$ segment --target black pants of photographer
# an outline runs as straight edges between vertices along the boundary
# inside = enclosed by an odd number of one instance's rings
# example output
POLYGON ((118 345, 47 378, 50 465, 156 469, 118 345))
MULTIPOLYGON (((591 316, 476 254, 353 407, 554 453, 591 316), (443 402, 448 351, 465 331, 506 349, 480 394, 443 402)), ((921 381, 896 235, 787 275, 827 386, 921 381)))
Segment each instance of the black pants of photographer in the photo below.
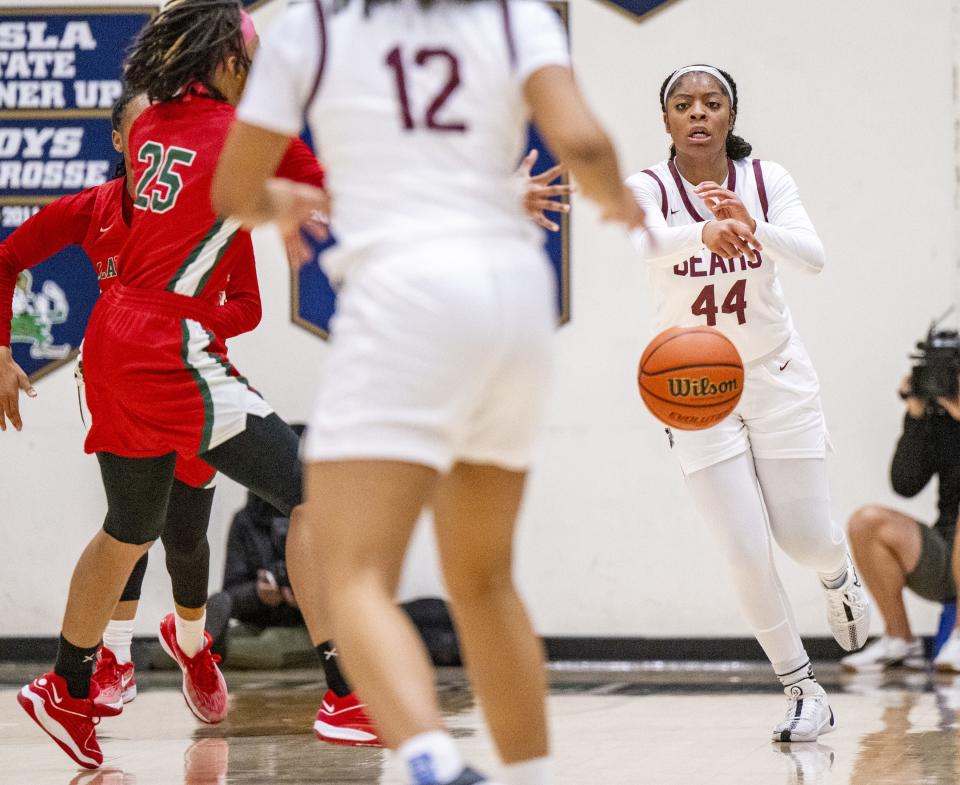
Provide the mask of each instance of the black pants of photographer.
POLYGON ((458 640, 449 611, 445 602, 437 598, 420 598, 401 605, 417 628, 434 664, 438 666, 458 666, 462 664, 458 640))
POLYGON ((226 663, 229 651, 229 621, 233 618, 249 626, 264 629, 275 627, 297 627, 305 624, 301 614, 298 609, 288 606, 281 606, 274 608, 264 606, 259 613, 234 614, 234 602, 228 590, 211 595, 208 600, 205 627, 212 639, 211 652, 220 656, 226 663))

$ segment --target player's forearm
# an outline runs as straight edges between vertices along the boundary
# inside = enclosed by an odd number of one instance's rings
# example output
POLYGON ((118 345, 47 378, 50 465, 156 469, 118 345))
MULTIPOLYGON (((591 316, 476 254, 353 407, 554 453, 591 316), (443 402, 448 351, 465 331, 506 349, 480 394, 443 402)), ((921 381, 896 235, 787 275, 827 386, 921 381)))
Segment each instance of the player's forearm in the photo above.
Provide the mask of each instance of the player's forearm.
MULTIPOLYGON (((677 227, 657 226, 637 230, 631 233, 631 240, 642 261, 656 266, 678 264, 695 255, 702 249, 702 223, 677 227)), ((651 214, 648 210, 647 215, 651 214)))
POLYGON ((560 159, 573 175, 582 194, 605 210, 612 210, 619 206, 623 198, 622 178, 616 152, 610 139, 602 129, 596 127, 590 134, 574 139, 566 139, 555 145, 560 159))
POLYGON ((245 190, 232 184, 228 174, 221 180, 219 170, 211 194, 212 206, 218 215, 232 217, 241 221, 243 228, 249 230, 259 225, 273 221, 276 217, 276 205, 270 198, 265 183, 258 188, 249 188, 245 190))
POLYGON ((228 293, 226 303, 218 309, 216 334, 223 340, 227 340, 241 334, 251 331, 257 327, 262 317, 262 308, 259 298, 249 297, 239 297, 233 295, 237 299, 231 299, 232 295, 228 293))
POLYGON ((755 235, 764 247, 777 261, 790 264, 803 271, 817 274, 823 269, 825 262, 825 252, 821 241, 812 227, 800 226, 789 228, 758 220, 755 235))

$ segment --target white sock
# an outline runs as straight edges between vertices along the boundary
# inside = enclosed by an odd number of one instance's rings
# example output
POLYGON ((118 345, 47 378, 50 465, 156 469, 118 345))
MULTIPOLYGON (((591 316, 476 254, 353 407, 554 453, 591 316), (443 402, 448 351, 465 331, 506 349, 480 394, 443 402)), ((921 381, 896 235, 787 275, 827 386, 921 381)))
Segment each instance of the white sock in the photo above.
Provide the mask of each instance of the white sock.
POLYGON ((836 589, 841 587, 847 579, 848 571, 848 565, 846 559, 840 569, 832 573, 819 573, 819 577, 824 587, 828 589, 836 589))
POLYGON ((202 649, 204 642, 205 609, 202 616, 195 621, 185 620, 175 613, 175 621, 176 639, 180 648, 188 658, 192 658, 202 649))
POLYGON ((804 652, 803 656, 794 660, 777 663, 773 663, 775 672, 779 680, 784 687, 788 687, 807 679, 815 679, 813 672, 812 665, 808 656, 804 652))
POLYGON ((552 771, 552 759, 548 756, 507 765, 503 768, 506 785, 549 785, 553 782, 552 771))
POLYGON ((103 646, 113 653, 120 664, 131 662, 131 647, 134 631, 135 620, 122 620, 110 619, 103 634, 103 646))
POLYGON ((450 734, 444 731, 432 731, 417 735, 404 742, 398 747, 397 752, 403 762, 412 783, 434 783, 440 785, 454 781, 465 768, 463 760, 450 734))

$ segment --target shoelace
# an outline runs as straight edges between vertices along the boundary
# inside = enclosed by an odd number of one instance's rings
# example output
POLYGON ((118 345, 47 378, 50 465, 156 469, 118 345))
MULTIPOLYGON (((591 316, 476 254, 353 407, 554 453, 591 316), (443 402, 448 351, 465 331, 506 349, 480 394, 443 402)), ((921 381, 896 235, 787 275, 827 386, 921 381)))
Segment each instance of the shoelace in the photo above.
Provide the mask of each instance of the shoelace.
POLYGON ((835 595, 830 596, 830 612, 838 621, 847 622, 846 613, 844 609, 847 606, 858 609, 862 607, 862 603, 850 592, 842 594, 838 597, 835 595))
POLYGON ((97 668, 91 679, 99 684, 110 684, 122 679, 118 662, 109 666, 97 668))
POLYGON ((217 671, 216 667, 222 660, 220 655, 210 653, 209 649, 204 649, 197 655, 195 668, 191 668, 194 681, 205 690, 210 690, 218 685, 217 671))

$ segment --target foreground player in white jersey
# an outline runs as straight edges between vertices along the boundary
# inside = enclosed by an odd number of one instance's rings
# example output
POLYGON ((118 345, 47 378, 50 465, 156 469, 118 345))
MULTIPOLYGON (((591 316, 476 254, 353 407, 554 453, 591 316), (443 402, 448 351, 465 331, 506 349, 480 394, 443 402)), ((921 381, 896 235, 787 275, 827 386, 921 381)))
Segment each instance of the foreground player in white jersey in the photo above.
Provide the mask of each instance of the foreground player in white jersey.
POLYGON ((844 533, 831 519, 825 461, 827 438, 816 373, 794 327, 779 281, 779 269, 789 267, 816 274, 824 265, 824 252, 790 175, 780 165, 749 158, 752 147, 733 133, 737 109, 736 85, 730 75, 704 64, 677 69, 663 84, 660 97, 666 128, 673 141, 670 159, 630 177, 628 184, 648 214, 647 229, 632 234, 638 251, 650 270, 658 330, 673 326, 715 326, 735 343, 745 364, 744 394, 734 414, 709 430, 671 434, 687 484, 700 513, 712 527, 729 562, 744 613, 782 683, 789 702, 786 719, 774 728, 775 741, 811 741, 836 726, 823 689, 816 681, 773 561, 769 533, 792 559, 816 570, 826 593, 829 623, 837 640, 846 651, 860 648, 867 639, 868 604, 847 552, 844 533))
POLYGON ((551 370, 554 287, 541 239, 524 217, 512 171, 520 155, 530 117, 608 219, 639 227, 644 214, 620 180, 614 148, 585 105, 571 75, 565 34, 555 13, 538 0, 324 0, 290 9, 268 38, 253 71, 214 185, 214 202, 221 213, 238 215, 249 225, 277 218, 286 234, 319 202, 309 189, 269 182, 269 163, 300 129, 304 110, 327 167, 334 229, 341 245, 323 263, 342 289, 320 393, 306 442, 308 522, 290 533, 287 563, 304 615, 320 617, 323 598, 358 689, 388 744, 398 750, 415 785, 469 785, 490 782, 465 766, 437 708, 430 666, 414 630, 392 602, 404 552, 422 506, 432 500, 445 576, 470 672, 511 785, 546 785, 550 782, 542 650, 513 584, 511 566, 514 525, 551 370))

